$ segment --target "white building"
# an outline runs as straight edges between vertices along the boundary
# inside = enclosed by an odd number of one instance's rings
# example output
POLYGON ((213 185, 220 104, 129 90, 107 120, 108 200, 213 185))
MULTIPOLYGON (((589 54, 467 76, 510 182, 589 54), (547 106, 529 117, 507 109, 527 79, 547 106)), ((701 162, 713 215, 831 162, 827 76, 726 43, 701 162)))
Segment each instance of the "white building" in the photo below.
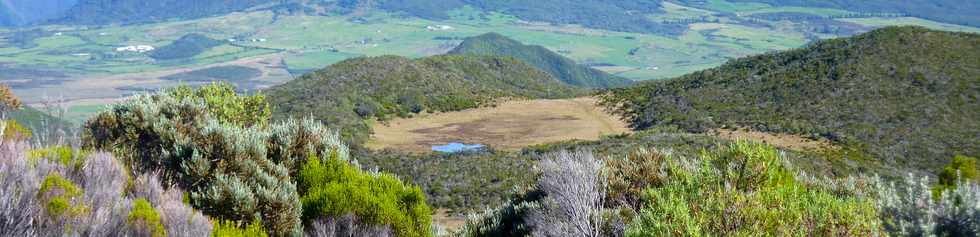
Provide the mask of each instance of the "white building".
POLYGON ((152 51, 156 49, 152 46, 146 45, 132 45, 128 46, 115 48, 117 52, 135 52, 142 53, 152 51))
POLYGON ((426 29, 430 31, 449 31, 454 29, 454 27, 446 25, 437 25, 433 26, 426 26, 426 29))

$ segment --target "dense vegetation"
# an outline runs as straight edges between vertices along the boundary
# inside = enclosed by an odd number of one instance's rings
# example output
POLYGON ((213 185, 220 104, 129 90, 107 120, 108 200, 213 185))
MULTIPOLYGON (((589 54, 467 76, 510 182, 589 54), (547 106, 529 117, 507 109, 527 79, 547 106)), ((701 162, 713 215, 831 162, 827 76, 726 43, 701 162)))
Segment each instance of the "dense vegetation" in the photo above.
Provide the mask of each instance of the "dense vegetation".
POLYGON ((540 46, 534 45, 526 45, 496 33, 489 33, 467 38, 448 54, 465 54, 507 56, 513 57, 528 63, 548 73, 555 78, 570 85, 593 88, 607 88, 622 87, 632 84, 631 80, 617 77, 601 71, 584 66, 578 65, 572 60, 540 46))
POLYGON ((185 35, 168 45, 159 48, 151 52, 149 56, 158 60, 166 60, 185 59, 193 57, 213 47, 219 46, 224 43, 223 41, 212 39, 204 35, 193 33, 185 35))
MULTIPOLYGON (((708 149, 701 153, 674 152, 668 147, 652 147, 634 146, 631 151, 608 156, 594 155, 590 152, 562 152, 545 155, 538 168, 542 174, 535 184, 516 193, 511 202, 473 217, 458 235, 463 236, 599 236, 656 236, 669 235, 692 236, 743 236, 764 233, 793 236, 833 236, 875 235, 882 230, 875 201, 867 194, 858 192, 865 186, 837 185, 837 181, 797 177, 794 170, 786 167, 783 154, 768 146, 743 142, 735 142, 708 149), (579 192, 598 188, 598 192, 579 192), (579 235, 583 231, 594 234, 579 235)), ((881 216, 885 220, 893 217, 881 216)))
POLYGON ((334 128, 341 129, 342 135, 356 144, 362 143, 370 133, 367 120, 384 120, 395 117, 407 117, 417 113, 454 111, 491 105, 496 99, 508 97, 517 98, 564 98, 579 94, 577 90, 565 85, 532 66, 515 59, 498 57, 449 55, 431 57, 414 60, 396 56, 388 56, 351 59, 338 63, 267 90, 270 101, 275 107, 275 117, 282 119, 290 117, 311 116, 334 128))
MULTIPOLYGON (((892 166, 914 168, 930 172, 940 167, 944 161, 939 159, 961 154, 974 156, 980 153, 980 145, 974 141, 980 130, 976 121, 980 121, 980 83, 976 76, 980 71, 980 36, 973 34, 933 31, 916 27, 891 27, 852 37, 822 41, 805 48, 738 59, 717 68, 701 71, 670 80, 649 82, 635 87, 616 90, 604 96, 603 103, 628 120, 636 130, 671 124, 696 133, 716 128, 745 128, 759 131, 789 133, 826 138, 845 148, 840 155, 855 158, 875 157, 892 166)), ((902 172, 887 172, 882 175, 894 175, 902 172)))
MULTIPOLYGON (((236 228, 258 225, 272 236, 303 234, 304 225, 323 225, 319 220, 341 219, 353 222, 330 222, 336 225, 347 225, 357 223, 372 226, 390 226, 397 233, 407 233, 404 225, 411 222, 411 228, 428 228, 429 214, 424 198, 418 188, 405 185, 392 177, 363 172, 347 162, 354 163, 336 133, 311 120, 291 120, 270 123, 271 111, 263 95, 239 96, 230 84, 213 84, 196 89, 184 86, 137 97, 101 113, 86 123, 83 136, 84 144, 87 149, 112 151, 131 173, 160 172, 160 183, 187 191, 190 205, 213 218, 235 222, 236 228), (378 197, 368 202, 351 202, 338 209, 329 207, 338 193, 330 192, 346 189, 343 193, 355 192, 364 197, 378 197), (399 219, 377 217, 378 207, 396 207, 411 206, 414 211, 399 219), (328 166, 320 166, 309 157, 329 157, 328 166), (343 219, 346 215, 354 215, 353 219, 343 219)), ((382 214, 395 214, 399 208, 382 214)))

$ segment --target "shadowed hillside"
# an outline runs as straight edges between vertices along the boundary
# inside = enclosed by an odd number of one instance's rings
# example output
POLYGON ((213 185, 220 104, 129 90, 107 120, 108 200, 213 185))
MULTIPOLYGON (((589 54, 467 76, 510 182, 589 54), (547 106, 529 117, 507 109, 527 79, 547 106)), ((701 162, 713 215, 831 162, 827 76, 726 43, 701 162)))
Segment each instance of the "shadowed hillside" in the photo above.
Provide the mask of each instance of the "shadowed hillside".
POLYGON ((512 58, 448 55, 413 60, 396 56, 373 57, 352 59, 341 62, 266 91, 275 109, 275 116, 279 118, 306 116, 311 115, 336 128, 343 128, 343 136, 362 142, 370 130, 365 120, 384 120, 394 117, 407 117, 414 113, 455 111, 491 105, 495 99, 507 97, 526 98, 566 98, 580 93, 532 66, 512 58))
POLYGON ((214 1, 166 0, 155 1, 108 0, 79 0, 75 6, 68 10, 63 19, 57 22, 72 24, 100 24, 121 23, 125 24, 151 22, 172 19, 192 19, 244 10, 261 4, 279 2, 275 0, 236 0, 214 1))
POLYGON ((842 154, 853 159, 868 155, 902 167, 936 170, 947 158, 957 154, 980 155, 980 145, 976 141, 980 128, 980 76, 980 35, 937 31, 914 27, 891 27, 848 38, 821 41, 805 48, 733 60, 718 68, 701 71, 670 80, 649 82, 632 88, 616 90, 605 97, 604 103, 628 120, 636 130, 666 125, 678 126, 691 131, 702 132, 715 128, 742 127, 758 131, 788 133, 827 138, 845 148, 842 154))
POLYGON ((533 45, 525 45, 519 42, 496 33, 489 33, 468 38, 448 54, 466 54, 511 56, 531 64, 548 73, 567 84, 584 87, 599 88, 623 87, 632 83, 629 79, 616 77, 601 71, 577 64, 572 60, 551 51, 541 46, 533 45))

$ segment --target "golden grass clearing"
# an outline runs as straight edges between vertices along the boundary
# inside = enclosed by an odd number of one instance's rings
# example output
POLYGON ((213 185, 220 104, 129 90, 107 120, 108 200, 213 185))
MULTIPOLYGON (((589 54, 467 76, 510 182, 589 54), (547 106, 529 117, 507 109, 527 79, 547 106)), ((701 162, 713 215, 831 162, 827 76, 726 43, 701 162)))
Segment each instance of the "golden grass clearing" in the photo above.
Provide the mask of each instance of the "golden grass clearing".
POLYGON ((596 98, 582 98, 555 100, 516 100, 499 103, 496 107, 480 108, 456 112, 419 115, 413 118, 403 118, 391 120, 387 124, 377 123, 372 125, 374 134, 366 147, 373 149, 383 149, 387 148, 412 152, 430 152, 433 145, 442 145, 452 142, 488 145, 497 149, 518 150, 527 146, 575 139, 584 140, 598 140, 601 136, 628 133, 627 125, 614 116, 604 112, 596 103, 596 98))

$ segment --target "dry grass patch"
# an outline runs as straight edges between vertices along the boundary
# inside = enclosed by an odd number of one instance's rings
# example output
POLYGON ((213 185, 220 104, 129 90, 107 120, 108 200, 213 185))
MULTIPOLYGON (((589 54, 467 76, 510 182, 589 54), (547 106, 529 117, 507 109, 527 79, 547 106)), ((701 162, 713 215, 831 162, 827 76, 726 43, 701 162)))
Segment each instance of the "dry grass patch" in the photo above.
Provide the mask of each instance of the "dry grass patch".
POLYGON ((596 106, 594 97, 556 100, 520 100, 501 102, 495 107, 474 109, 456 112, 433 114, 425 114, 412 118, 394 119, 385 124, 376 122, 373 126, 374 134, 366 146, 372 149, 390 148, 403 151, 418 152, 430 152, 433 145, 443 145, 450 142, 459 142, 488 145, 497 149, 518 150, 527 146, 575 139, 586 140, 596 140, 605 135, 621 134, 630 132, 625 123, 596 106))

